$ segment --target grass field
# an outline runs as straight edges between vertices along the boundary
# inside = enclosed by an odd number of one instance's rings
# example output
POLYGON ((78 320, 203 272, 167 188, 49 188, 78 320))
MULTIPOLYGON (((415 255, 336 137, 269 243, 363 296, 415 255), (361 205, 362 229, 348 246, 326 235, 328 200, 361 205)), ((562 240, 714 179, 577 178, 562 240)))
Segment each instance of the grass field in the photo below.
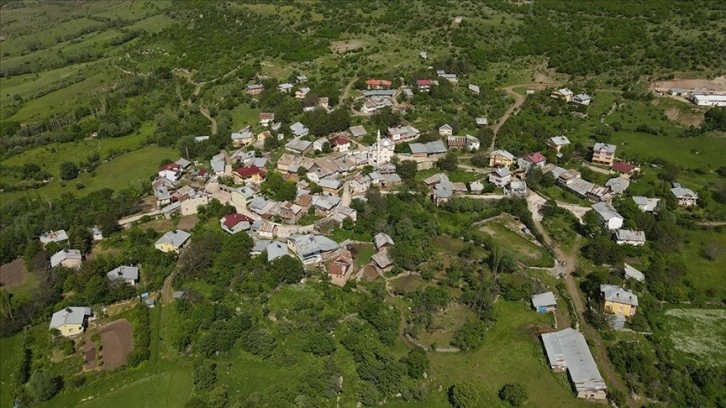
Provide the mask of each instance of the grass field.
POLYGON ((665 314, 667 318, 666 323, 666 328, 670 333, 670 337, 677 350, 688 355, 701 363, 712 365, 726 365, 726 310, 720 309, 670 309, 665 314))
POLYGON ((710 132, 695 138, 681 138, 672 134, 664 135, 653 135, 644 133, 628 132, 614 132, 609 143, 617 144, 619 151, 623 151, 618 156, 626 159, 630 158, 651 159, 659 157, 688 168, 694 168, 708 165, 714 169, 726 165, 726 158, 723 154, 723 147, 726 142, 726 135, 710 132))
POLYGON ((485 224, 480 228, 492 237, 493 241, 506 250, 510 251, 518 260, 529 266, 552 266, 553 261, 551 256, 544 248, 537 245, 526 239, 519 234, 514 232, 504 225, 505 221, 495 220, 485 224))
POLYGON ((5 407, 12 407, 13 398, 15 378, 15 372, 19 363, 21 356, 20 352, 23 344, 23 332, 9 337, 0 337, 0 354, 3 356, 0 359, 0 406, 5 407))
POLYGON ((715 300, 720 300, 726 298, 726 276, 724 273, 724 263, 726 259, 726 234, 710 230, 702 230, 700 231, 686 231, 687 236, 686 243, 679 253, 689 267, 686 279, 692 283, 692 285, 702 293, 706 293, 709 297, 715 300), (719 246, 722 252, 719 258, 711 261, 703 257, 702 252, 706 247, 712 245, 719 246))

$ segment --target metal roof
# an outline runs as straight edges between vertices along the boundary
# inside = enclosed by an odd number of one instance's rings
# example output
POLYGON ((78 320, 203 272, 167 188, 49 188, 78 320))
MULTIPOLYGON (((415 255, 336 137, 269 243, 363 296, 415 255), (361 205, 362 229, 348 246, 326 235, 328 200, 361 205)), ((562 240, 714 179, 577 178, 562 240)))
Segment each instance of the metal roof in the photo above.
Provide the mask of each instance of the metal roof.
POLYGON ((64 260, 71 259, 82 260, 82 254, 79 250, 73 249, 63 249, 52 256, 50 260, 51 267, 55 267, 61 264, 64 260))
POLYGON ((564 365, 567 369, 573 384, 578 392, 597 390, 606 390, 607 388, 594 360, 582 333, 570 328, 567 328, 561 331, 550 333, 542 334, 542 338, 549 362, 552 367, 560 367, 564 365))
POLYGON ((182 246, 192 235, 183 230, 173 230, 164 234, 160 239, 156 241, 156 244, 168 243, 177 248, 182 246))
POLYGON ((90 316, 92 313, 90 307, 76 307, 70 306, 58 311, 53 314, 50 323, 50 329, 57 328, 65 324, 73 324, 82 325, 86 316, 90 316))
POLYGON ((547 306, 556 305, 556 301, 555 296, 552 292, 546 292, 544 293, 536 294, 532 296, 531 300, 534 307, 547 306))
POLYGON ((604 300, 619 303, 626 304, 634 306, 638 306, 638 296, 627 290, 617 286, 608 284, 600 284, 600 290, 603 296, 604 300))
POLYGON ((123 265, 118 267, 107 273, 107 277, 110 279, 118 279, 136 281, 139 277, 139 268, 135 266, 127 266, 123 265))

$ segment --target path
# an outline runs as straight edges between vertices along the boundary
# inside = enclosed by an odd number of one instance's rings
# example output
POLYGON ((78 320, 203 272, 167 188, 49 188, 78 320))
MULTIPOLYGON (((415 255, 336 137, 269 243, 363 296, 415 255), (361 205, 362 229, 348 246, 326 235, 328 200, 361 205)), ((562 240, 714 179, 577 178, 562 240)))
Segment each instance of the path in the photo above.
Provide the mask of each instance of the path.
POLYGON ((208 108, 207 107, 200 104, 199 106, 199 110, 202 115, 208 119, 211 123, 211 133, 212 135, 216 135, 218 130, 217 123, 216 119, 211 116, 208 108))
MULTIPOLYGON (((567 254, 560 249, 558 244, 549 236, 541 224, 541 218, 538 214, 537 200, 532 200, 528 198, 528 206, 533 216, 535 226, 542 235, 547 246, 551 248, 558 260, 565 262, 558 262, 554 269, 560 269, 565 276, 565 281, 568 294, 572 300, 579 323, 579 329, 585 336, 591 346, 591 350, 601 372, 609 387, 619 390, 626 398, 626 406, 633 407, 637 406, 625 384, 615 370, 608 358, 605 345, 598 331, 588 324, 584 316, 586 305, 572 272, 576 269, 577 261, 576 250, 571 254, 567 254)), ((579 234, 574 245, 575 249, 579 248, 581 238, 579 234)), ((530 192, 530 196, 538 194, 530 192)))
POLYGON ((345 87, 343 91, 341 98, 340 96, 340 101, 344 101, 349 95, 351 89, 354 84, 358 79, 357 75, 351 79, 351 80, 345 87))

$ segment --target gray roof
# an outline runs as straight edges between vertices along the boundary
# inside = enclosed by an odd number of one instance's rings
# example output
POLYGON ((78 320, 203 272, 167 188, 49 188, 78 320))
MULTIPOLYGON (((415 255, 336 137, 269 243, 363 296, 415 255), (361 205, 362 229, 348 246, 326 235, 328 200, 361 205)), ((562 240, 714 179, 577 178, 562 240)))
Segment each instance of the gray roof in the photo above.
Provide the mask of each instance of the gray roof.
POLYGON ((639 231, 624 229, 619 229, 615 231, 615 236, 617 241, 642 242, 646 242, 646 237, 644 231, 639 231))
POLYGON ((174 291, 173 294, 173 298, 176 299, 182 299, 186 296, 186 292, 184 291, 174 291))
POLYGON ((293 85, 289 83, 283 83, 278 85, 278 88, 282 90, 289 90, 294 87, 293 86, 293 85))
POLYGON ((552 292, 542 293, 533 295, 531 299, 533 306, 535 307, 556 305, 556 301, 555 296, 552 292))
POLYGON ((367 133, 366 129, 362 126, 353 126, 349 128, 349 131, 353 137, 358 137, 366 135, 367 133))
POLYGON ((257 196, 250 201, 249 206, 250 210, 255 211, 260 211, 266 206, 268 202, 264 197, 258 196, 257 196))
POLYGON ((389 267, 392 263, 392 261, 389 257, 387 252, 379 252, 375 254, 370 258, 380 267, 383 268, 389 267))
POLYGON ((480 93, 480 89, 479 86, 473 84, 469 84, 468 87, 468 89, 474 92, 480 93))
POLYGON ((509 160, 514 160, 514 155, 505 150, 501 149, 496 149, 498 150, 495 150, 490 153, 490 157, 493 156, 498 156, 496 155, 502 156, 508 159, 509 160))
POLYGON ((638 299, 636 295, 629 291, 620 287, 614 285, 606 284, 600 284, 600 290, 605 300, 634 306, 638 306, 638 299))
POLYGON ((501 178, 509 176, 511 176, 511 171, 506 168, 503 168, 501 167, 496 169, 492 172, 495 174, 499 177, 501 178))
POLYGON ((302 136, 308 133, 310 131, 309 130, 305 125, 300 122, 296 122, 290 126, 291 131, 297 136, 302 136))
POLYGON ((582 93, 584 94, 579 94, 574 97, 578 99, 581 100, 587 100, 591 99, 590 95, 586 94, 582 93))
POLYGON ((644 282, 645 278, 644 274, 630 265, 626 263, 624 265, 624 271, 626 279, 631 278, 636 280, 640 282, 644 282))
POLYGON ((411 149, 412 154, 428 154, 428 150, 427 150, 425 145, 420 143, 410 143, 409 145, 410 151, 411 149))
POLYGON ((454 131, 453 130, 453 129, 450 125, 446 124, 445 124, 439 127, 440 132, 442 130, 454 131))
POLYGON ((226 161, 225 163, 225 158, 223 154, 220 153, 212 157, 211 161, 210 161, 212 169, 215 173, 220 173, 224 172, 226 161))
POLYGON ((475 119, 476 124, 479 125, 488 125, 488 119, 485 117, 479 117, 475 119))
POLYGON ((250 84, 246 86, 246 89, 250 90, 263 89, 264 89, 264 86, 261 84, 250 84))
POLYGON ((620 177, 615 177, 608 180, 605 184, 606 187, 610 187, 611 191, 615 193, 622 193, 628 188, 630 183, 627 179, 620 177))
POLYGON ((319 195, 317 194, 313 196, 312 203, 315 206, 323 208, 329 210, 333 208, 339 204, 341 200, 340 197, 333 195, 319 195))
POLYGON ((299 152, 303 152, 310 148, 312 144, 312 142, 308 141, 297 138, 290 141, 286 144, 286 148, 292 150, 299 152))
POLYGON ((341 187, 343 182, 339 180, 331 177, 326 177, 322 179, 321 179, 318 184, 321 187, 326 188, 337 189, 341 187))
POLYGON ((451 198, 453 195, 453 187, 452 183, 448 182, 442 182, 436 185, 433 191, 434 195, 439 198, 451 198))
POLYGON ((254 240, 254 244, 252 250, 251 248, 251 252, 261 252, 265 251, 272 241, 268 240, 254 240))
POLYGON ((614 153, 616 150, 617 146, 610 144, 602 143, 598 142, 597 144, 596 142, 593 148, 594 151, 600 151, 604 150, 609 153, 614 153))
POLYGON ((181 247, 191 236, 189 233, 183 230, 173 230, 164 234, 160 239, 156 241, 156 244, 169 243, 175 247, 181 247))
POLYGON ((542 334, 542 340, 546 351, 550 366, 561 366, 564 364, 567 368, 571 379, 577 391, 607 390, 607 388, 604 381, 599 372, 588 346, 582 333, 570 328, 567 328, 558 332, 542 334))
POLYGON ((231 139, 234 140, 246 140, 250 139, 254 137, 254 136, 249 125, 238 132, 231 133, 231 139))
POLYGON ((53 314, 50 323, 50 329, 57 328, 65 324, 75 324, 82 325, 86 317, 92 315, 91 307, 76 307, 70 306, 58 311, 53 314))
POLYGON ((191 163, 190 161, 184 158, 180 158, 174 162, 183 168, 185 168, 192 164, 191 163))
POLYGON ((40 241, 43 245, 53 242, 58 242, 65 241, 69 239, 67 234, 65 230, 59 230, 55 231, 51 231, 44 233, 40 235, 40 241))
POLYGON ((278 241, 274 241, 269 244, 266 247, 267 254, 267 258, 268 262, 273 260, 284 256, 289 255, 288 245, 278 241))
POLYGON ((394 242, 392 238, 387 234, 383 232, 380 232, 374 236, 374 243, 376 247, 376 248, 380 248, 384 246, 385 245, 394 245, 394 242))
POLYGON ((82 254, 79 250, 73 249, 63 249, 52 256, 50 260, 51 267, 55 267, 59 265, 64 261, 69 259, 82 260, 82 254))
POLYGON ((118 267, 107 273, 107 277, 110 279, 117 279, 135 281, 139 280, 139 268, 135 266, 127 266, 123 265, 118 267))
POLYGON ((660 200, 659 198, 650 198, 642 196, 633 196, 632 199, 638 206, 642 211, 650 212, 655 210, 660 200))
POLYGON ((560 135, 561 136, 556 136, 549 139, 549 140, 553 145, 558 146, 563 146, 568 145, 571 143, 567 137, 560 135))
POLYGON ((393 89, 391 90, 371 90, 363 91, 364 98, 365 97, 382 96, 386 96, 391 97, 395 95, 397 91, 397 90, 393 89))
POLYGON ((687 188, 681 187, 675 187, 671 189, 671 191, 674 196, 678 198, 682 198, 690 196, 695 198, 696 199, 698 198, 698 194, 696 193, 692 190, 687 188))
POLYGON ((314 236, 316 242, 323 252, 333 251, 339 248, 339 244, 332 239, 319 235, 314 236))
POLYGON ((402 181, 399 175, 395 173, 391 173, 393 174, 381 174, 380 176, 380 180, 385 184, 392 184, 399 183, 402 181))
POLYGON ((611 219, 616 218, 624 219, 610 204, 603 202, 598 202, 591 207, 603 220, 607 221, 611 219))

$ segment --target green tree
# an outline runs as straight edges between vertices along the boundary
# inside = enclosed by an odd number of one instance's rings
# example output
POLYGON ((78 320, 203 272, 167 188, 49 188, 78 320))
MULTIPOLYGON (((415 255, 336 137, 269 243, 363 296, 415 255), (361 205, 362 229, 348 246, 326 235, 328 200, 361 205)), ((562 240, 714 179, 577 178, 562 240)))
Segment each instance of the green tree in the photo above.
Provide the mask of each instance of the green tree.
POLYGON ((458 168, 458 158, 454 152, 449 151, 445 156, 437 160, 435 164, 440 170, 447 171, 456 171, 458 168))
POLYGON ((75 163, 71 162, 64 162, 60 164, 60 178, 63 180, 71 180, 76 178, 79 174, 79 169, 75 163))
POLYGON ((193 381, 195 389, 203 391, 209 390, 217 383, 216 363, 208 360, 195 362, 193 369, 193 381))
POLYGON ((336 351, 336 342, 328 333, 317 331, 308 336, 306 343, 303 347, 303 351, 310 352, 318 356, 330 355, 336 351))
POLYGON ((38 370, 32 374, 28 384, 31 394, 36 402, 41 402, 50 400, 61 390, 62 386, 60 377, 54 376, 50 373, 44 370, 38 370))
POLYGON ((459 348, 464 351, 472 350, 478 348, 483 342, 488 326, 486 323, 480 320, 468 320, 454 335, 451 344, 459 348))
POLYGON ((417 162, 410 160, 404 160, 398 164, 396 169, 398 174, 404 182, 409 182, 414 180, 417 173, 417 162))
POLYGON ((408 375, 412 378, 417 379, 423 378, 424 373, 428 370, 429 366, 429 362, 426 355, 425 351, 422 349, 417 347, 409 351, 408 355, 404 357, 401 361, 407 368, 408 375))
POLYGON ((525 403, 528 398, 526 391, 523 386, 517 383, 507 383, 500 389, 498 394, 500 399, 506 402, 515 407, 520 407, 525 403))
POLYGON ((478 393, 472 384, 467 382, 455 384, 450 387, 448 391, 448 395, 449 401, 454 408, 472 408, 479 407, 479 401, 480 399, 478 393))

